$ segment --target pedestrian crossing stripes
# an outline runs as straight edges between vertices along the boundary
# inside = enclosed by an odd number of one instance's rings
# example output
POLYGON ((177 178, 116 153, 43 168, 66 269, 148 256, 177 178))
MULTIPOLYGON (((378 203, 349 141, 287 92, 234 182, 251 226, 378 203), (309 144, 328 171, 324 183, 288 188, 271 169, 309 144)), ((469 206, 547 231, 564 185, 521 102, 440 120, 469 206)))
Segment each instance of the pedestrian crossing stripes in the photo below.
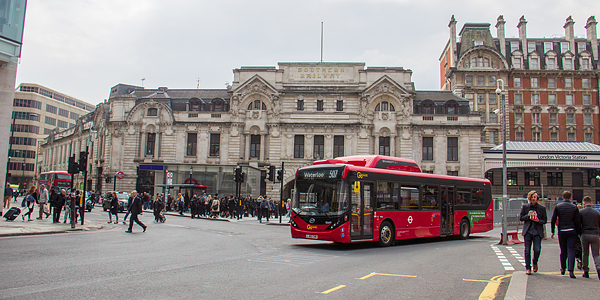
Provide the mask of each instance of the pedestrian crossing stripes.
POLYGON ((311 253, 289 253, 285 254, 272 256, 264 256, 247 260, 250 261, 268 263, 281 264, 298 267, 313 264, 322 261, 337 257, 338 256, 322 255, 318 255, 311 253))
POLYGON ((491 245, 492 250, 494 251, 497 257, 503 266, 506 271, 512 271, 516 270, 514 268, 511 264, 506 257, 498 247, 494 245, 491 245))
POLYGON ((513 256, 514 257, 524 266, 525 266, 525 260, 514 248, 509 246, 510 247, 506 247, 513 256))

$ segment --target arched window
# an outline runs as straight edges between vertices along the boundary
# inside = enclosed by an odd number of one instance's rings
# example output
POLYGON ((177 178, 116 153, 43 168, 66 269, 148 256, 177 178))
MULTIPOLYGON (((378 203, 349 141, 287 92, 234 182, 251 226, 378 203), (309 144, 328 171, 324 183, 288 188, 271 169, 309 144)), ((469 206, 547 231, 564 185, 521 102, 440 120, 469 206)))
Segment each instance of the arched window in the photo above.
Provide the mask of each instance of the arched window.
POLYGON ((421 114, 435 114, 435 103, 429 100, 425 100, 427 101, 423 101, 420 105, 420 108, 421 114))
POLYGON ((393 104, 392 104, 387 101, 382 101, 381 103, 377 104, 376 108, 375 106, 375 111, 395 111, 393 104))
POLYGON ((267 110, 265 103, 259 100, 254 100, 254 101, 249 103, 248 108, 248 110, 267 110))
POLYGON ((202 109, 202 102, 201 100, 196 98, 191 98, 189 102, 189 110, 192 111, 201 111, 202 109))
POLYGON ((450 100, 446 102, 445 102, 443 106, 443 110, 444 114, 452 115, 456 115, 459 114, 459 109, 460 107, 456 101, 450 100))

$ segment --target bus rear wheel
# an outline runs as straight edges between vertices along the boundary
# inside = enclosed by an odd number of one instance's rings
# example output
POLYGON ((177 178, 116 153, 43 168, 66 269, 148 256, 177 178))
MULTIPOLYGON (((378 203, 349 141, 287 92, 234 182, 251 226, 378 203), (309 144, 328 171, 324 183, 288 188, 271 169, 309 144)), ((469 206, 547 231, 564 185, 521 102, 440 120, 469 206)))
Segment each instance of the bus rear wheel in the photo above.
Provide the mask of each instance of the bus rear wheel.
POLYGON ((393 244, 395 240, 394 230, 392 226, 388 221, 384 221, 380 226, 379 241, 379 245, 383 247, 385 247, 389 246, 393 244))
POLYGON ((466 239, 469 237, 470 233, 470 226, 469 222, 465 219, 463 219, 460 224, 460 238, 462 239, 466 239))

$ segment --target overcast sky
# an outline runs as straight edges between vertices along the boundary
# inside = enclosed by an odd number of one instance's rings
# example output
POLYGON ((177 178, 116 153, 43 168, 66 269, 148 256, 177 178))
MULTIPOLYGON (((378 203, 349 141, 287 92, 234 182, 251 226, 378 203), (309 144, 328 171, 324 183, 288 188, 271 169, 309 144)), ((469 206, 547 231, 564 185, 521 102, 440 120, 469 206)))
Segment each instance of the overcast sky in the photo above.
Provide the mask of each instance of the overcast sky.
POLYGON ((107 98, 111 87, 119 83, 141 85, 144 77, 144 87, 196 88, 199 79, 201 88, 224 88, 226 83, 233 80, 232 70, 244 66, 277 66, 277 62, 316 62, 320 61, 321 22, 324 22, 324 62, 364 62, 368 66, 404 67, 413 71, 413 81, 418 90, 439 90, 439 57, 449 38, 448 22, 455 15, 458 33, 466 21, 491 23, 492 35, 496 36, 495 22, 498 16, 503 15, 506 22, 506 37, 518 37, 517 26, 521 14, 528 20, 527 31, 529 37, 564 36, 564 20, 572 14, 576 36, 585 36, 585 22, 590 15, 596 15, 600 21, 600 1, 587 0, 507 1, 462 0, 458 1, 396 0, 307 0, 297 1, 285 0, 263 1, 230 0, 62 0, 56 1, 28 0, 22 50, 16 85, 24 82, 37 83, 95 105, 107 98))

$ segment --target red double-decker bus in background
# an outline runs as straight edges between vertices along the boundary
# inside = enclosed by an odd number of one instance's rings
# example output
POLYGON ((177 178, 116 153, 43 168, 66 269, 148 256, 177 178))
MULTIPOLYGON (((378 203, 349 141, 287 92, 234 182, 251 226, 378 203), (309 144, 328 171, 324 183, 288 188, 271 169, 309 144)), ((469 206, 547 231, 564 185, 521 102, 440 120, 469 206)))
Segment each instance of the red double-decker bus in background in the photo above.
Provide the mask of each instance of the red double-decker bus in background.
POLYGON ((69 190, 71 186, 72 175, 65 171, 47 171, 49 172, 44 172, 39 175, 38 182, 38 186, 43 183, 47 188, 48 190, 55 189, 55 191, 59 192, 59 190, 64 188, 65 190, 69 190))
POLYGON ((292 206, 291 231, 292 238, 323 240, 344 243, 375 241, 384 246, 392 245, 396 240, 457 235, 466 239, 471 234, 493 230, 493 206, 490 180, 423 173, 413 160, 375 155, 343 157, 315 162, 312 166, 304 167, 297 170, 292 206))

